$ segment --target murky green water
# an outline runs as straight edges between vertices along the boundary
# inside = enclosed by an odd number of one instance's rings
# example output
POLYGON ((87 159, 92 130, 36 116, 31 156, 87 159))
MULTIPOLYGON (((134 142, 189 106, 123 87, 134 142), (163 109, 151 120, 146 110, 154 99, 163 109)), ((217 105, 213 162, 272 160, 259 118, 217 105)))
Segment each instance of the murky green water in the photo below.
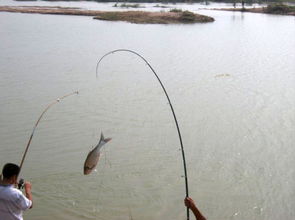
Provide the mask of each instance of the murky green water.
MULTIPOLYGON (((95 76, 96 61, 105 53, 113 49, 128 48, 139 52, 151 63, 165 85, 175 109, 182 133, 187 160, 190 193, 208 219, 225 220, 229 219, 290 220, 295 218, 294 134, 295 122, 295 40, 294 17, 198 10, 201 5, 176 5, 212 16, 216 19, 215 23, 188 25, 139 25, 120 22, 114 23, 94 20, 88 17, 0 13, 0 163, 1 167, 7 162, 19 162, 34 124, 42 111, 55 98, 76 90, 80 91, 80 95, 70 97, 50 109, 37 129, 22 171, 22 176, 33 183, 34 208, 25 214, 26 219, 34 220, 125 219, 157 220, 162 219, 186 219, 183 201, 185 193, 181 155, 177 133, 167 101, 158 83, 146 65, 134 55, 125 53, 112 54, 102 62, 98 80, 95 76), (96 172, 88 176, 83 176, 82 167, 87 153, 97 142, 101 132, 114 139, 105 148, 96 172)), ((16 3, 2 0, 1 5, 16 3)), ((111 9, 110 4, 105 4, 105 8, 111 9)))

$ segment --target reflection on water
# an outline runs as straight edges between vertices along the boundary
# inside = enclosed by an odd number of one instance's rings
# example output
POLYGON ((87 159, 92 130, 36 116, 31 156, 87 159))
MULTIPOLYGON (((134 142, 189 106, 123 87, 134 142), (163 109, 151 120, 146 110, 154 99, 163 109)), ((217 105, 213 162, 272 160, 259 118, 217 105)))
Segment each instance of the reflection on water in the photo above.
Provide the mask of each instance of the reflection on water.
MULTIPOLYGON (((22 176, 33 183, 34 209, 26 212, 25 217, 32 220, 51 219, 129 219, 131 214, 133 219, 149 220, 154 219, 185 219, 185 210, 183 206, 184 189, 183 169, 177 134, 168 103, 158 83, 146 65, 133 54, 113 54, 103 61, 98 79, 95 78, 96 61, 105 53, 116 48, 130 48, 142 54, 152 65, 165 84, 175 109, 182 133, 187 160, 190 194, 195 199, 208 219, 281 219, 290 220, 295 218, 294 187, 294 153, 295 69, 294 62, 295 34, 293 17, 202 10, 198 12, 214 17, 216 21, 210 24, 180 25, 137 25, 122 22, 114 23, 93 20, 87 17, 0 13, 0 105, 0 135, 1 139, 0 166, 9 161, 16 162, 20 160, 34 123, 46 105, 61 95, 78 89, 81 93, 53 107, 47 112, 36 131, 23 171, 22 176), (88 152, 97 142, 101 131, 114 139, 105 148, 96 171, 88 176, 83 176, 83 163, 88 152)), ((192 5, 181 5, 181 7, 200 10, 192 5)), ((98 4, 107 8, 110 4, 98 4)), ((47 1, 39 4, 54 4, 47 1)), ((97 3, 82 3, 90 6, 97 3)))

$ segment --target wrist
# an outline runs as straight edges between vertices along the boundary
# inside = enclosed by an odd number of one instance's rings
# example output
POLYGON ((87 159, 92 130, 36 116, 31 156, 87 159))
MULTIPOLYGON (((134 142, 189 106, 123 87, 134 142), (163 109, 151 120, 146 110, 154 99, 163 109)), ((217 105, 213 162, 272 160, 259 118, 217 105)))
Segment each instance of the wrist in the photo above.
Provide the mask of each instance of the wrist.
POLYGON ((192 206, 191 209, 193 212, 197 212, 198 210, 196 206, 192 206))

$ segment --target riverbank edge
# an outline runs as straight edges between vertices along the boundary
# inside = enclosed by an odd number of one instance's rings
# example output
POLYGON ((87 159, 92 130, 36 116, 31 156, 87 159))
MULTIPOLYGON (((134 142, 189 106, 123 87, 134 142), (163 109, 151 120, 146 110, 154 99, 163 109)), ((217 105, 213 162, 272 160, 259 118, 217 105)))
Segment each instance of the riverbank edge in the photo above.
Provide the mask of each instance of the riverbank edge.
POLYGON ((207 16, 194 13, 186 11, 180 12, 157 12, 135 11, 104 11, 86 10, 77 8, 59 7, 35 6, 0 6, 0 12, 22 13, 39 14, 67 15, 88 16, 92 16, 94 19, 112 21, 124 21, 132 23, 141 24, 177 24, 200 23, 213 22, 214 18, 207 16))

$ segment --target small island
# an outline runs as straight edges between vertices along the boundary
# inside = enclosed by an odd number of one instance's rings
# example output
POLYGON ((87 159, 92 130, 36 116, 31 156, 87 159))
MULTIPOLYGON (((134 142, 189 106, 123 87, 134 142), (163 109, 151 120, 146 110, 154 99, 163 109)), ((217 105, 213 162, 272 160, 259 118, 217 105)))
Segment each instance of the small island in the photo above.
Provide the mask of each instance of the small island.
POLYGON ((133 23, 142 24, 166 24, 189 23, 198 23, 213 22, 214 20, 213 18, 206 16, 193 13, 188 11, 174 12, 173 11, 167 12, 156 12, 134 11, 127 11, 125 12, 104 12, 99 15, 94 17, 94 19, 113 21, 125 21, 133 23))
POLYGON ((86 10, 77 8, 57 7, 35 6, 0 6, 0 12, 30 13, 44 14, 67 15, 91 16, 95 19, 111 21, 124 21, 132 23, 141 24, 184 24, 199 23, 212 22, 215 20, 211 17, 197 14, 187 11, 176 10, 172 10, 168 12, 157 12, 135 11, 104 11, 86 10))

